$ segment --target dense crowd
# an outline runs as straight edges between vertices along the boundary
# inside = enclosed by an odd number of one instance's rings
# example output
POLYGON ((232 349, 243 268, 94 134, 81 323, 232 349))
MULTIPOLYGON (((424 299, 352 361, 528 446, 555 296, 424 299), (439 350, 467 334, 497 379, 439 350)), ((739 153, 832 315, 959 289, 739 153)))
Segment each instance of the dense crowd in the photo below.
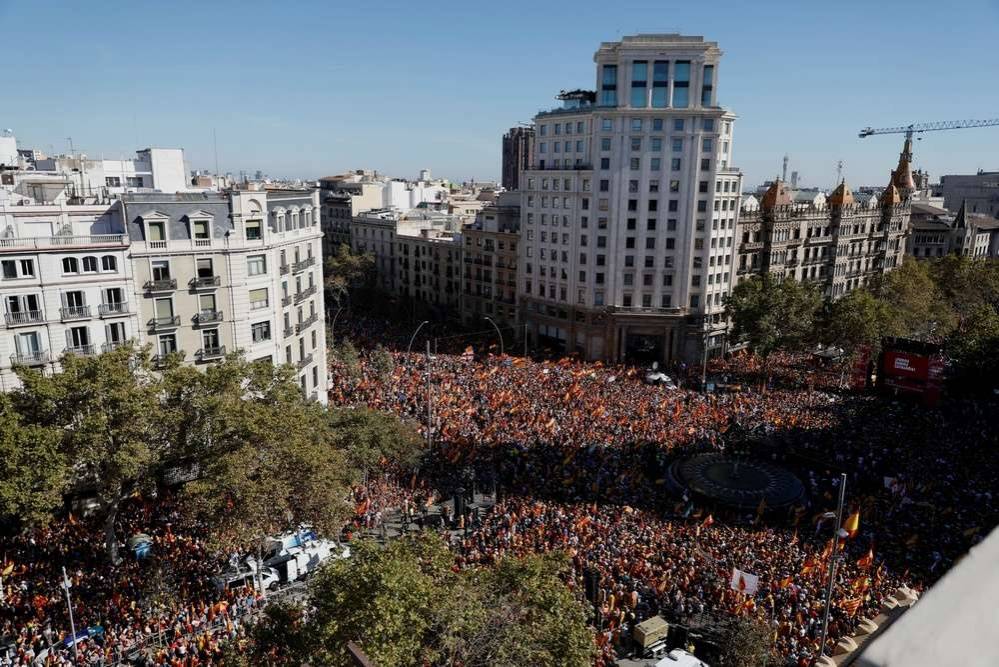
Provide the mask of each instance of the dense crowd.
MULTIPOLYGON (((708 375, 726 385, 727 392, 704 395, 694 388, 700 368, 668 368, 681 388, 646 385, 643 369, 571 360, 537 361, 468 350, 466 338, 447 338, 429 359, 423 354, 379 351, 362 346, 359 365, 331 362, 331 405, 368 405, 413 420, 434 443, 419 474, 374 475, 354 490, 355 514, 345 528, 345 537, 380 528, 395 510, 420 526, 427 507, 470 483, 499 489, 501 500, 489 513, 462 524, 471 530, 452 545, 465 568, 490 563, 505 555, 564 550, 573 562, 568 584, 582 591, 583 572, 597 571, 601 662, 627 652, 630 628, 655 613, 682 624, 719 614, 753 616, 769 627, 776 651, 791 665, 806 665, 817 655, 825 580, 832 546, 830 523, 819 518, 835 507, 840 473, 848 473, 848 511, 861 515, 858 535, 843 541, 828 642, 833 645, 902 584, 919 590, 932 583, 999 521, 994 492, 999 476, 995 431, 986 406, 972 401, 951 401, 932 411, 913 404, 842 392, 843 373, 814 366, 802 358, 778 357, 765 364, 750 356, 712 361, 708 375), (786 465, 803 479, 807 501, 788 509, 739 513, 667 492, 666 469, 678 455, 734 449, 786 465), (729 586, 733 567, 759 577, 759 592, 749 596, 729 586)), ((69 515, 47 527, 3 539, 0 545, 0 665, 74 665, 61 569, 67 567, 77 632, 91 635, 77 644, 81 664, 110 664, 139 655, 147 664, 198 667, 221 664, 223 644, 245 636, 245 618, 261 603, 252 588, 218 589, 211 580, 231 558, 209 543, 207 527, 185 521, 169 492, 154 498, 130 498, 115 525, 125 558, 113 566, 105 553, 102 527, 92 518, 69 515), (123 543, 137 533, 149 535, 151 556, 138 560, 123 543)), ((405 351, 409 336, 387 334, 381 323, 361 321, 349 333, 356 340, 381 340, 405 351)))
POLYGON ((488 563, 501 555, 566 549, 573 556, 575 585, 585 568, 595 567, 601 574, 603 633, 599 637, 608 659, 616 644, 621 651, 631 625, 656 613, 684 622, 699 614, 753 614, 772 627, 775 647, 788 664, 808 664, 817 655, 832 524, 818 519, 835 506, 841 471, 848 474, 848 511, 861 514, 860 534, 844 542, 829 632, 829 646, 853 630, 861 617, 876 615, 879 605, 902 584, 921 591, 997 523, 995 433, 985 408, 973 401, 950 402, 935 410, 876 397, 838 393, 844 374, 812 366, 800 358, 779 358, 764 365, 752 357, 713 361, 709 373, 740 390, 705 396, 698 391, 650 386, 642 381, 643 370, 563 359, 555 362, 468 353, 460 354, 394 354, 394 370, 370 364, 364 354, 359 374, 333 365, 331 400, 338 404, 367 404, 425 424, 429 392, 436 471, 474 468, 478 477, 495 479, 508 496, 457 549, 466 564, 488 563), (808 503, 761 517, 699 507, 665 492, 665 469, 678 454, 736 447, 782 463, 800 475, 807 489, 808 503), (760 591, 747 599, 728 585, 733 566, 760 577, 760 591), (709 510, 719 519, 713 526, 701 526, 709 510))

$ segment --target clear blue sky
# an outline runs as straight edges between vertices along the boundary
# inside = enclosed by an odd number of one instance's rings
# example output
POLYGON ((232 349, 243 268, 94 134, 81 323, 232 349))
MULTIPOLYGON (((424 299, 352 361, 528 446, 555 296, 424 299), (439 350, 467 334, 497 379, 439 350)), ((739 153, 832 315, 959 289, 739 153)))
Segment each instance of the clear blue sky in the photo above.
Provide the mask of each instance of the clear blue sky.
MULTIPOLYGON (((6 35, 0 128, 11 127, 25 146, 66 152, 69 138, 90 155, 120 156, 149 145, 185 148, 191 168, 213 168, 212 129, 217 128, 219 161, 223 172, 261 169, 274 176, 316 177, 350 168, 375 168, 390 175, 413 177, 422 166, 451 179, 496 179, 500 172, 500 138, 505 129, 552 105, 559 89, 594 86, 592 55, 600 42, 639 32, 682 32, 717 41, 725 52, 720 70, 719 101, 736 112, 735 161, 752 185, 776 174, 785 151, 806 183, 831 186, 841 158, 850 184, 882 184, 897 159, 902 137, 895 135, 857 139, 859 128, 951 119, 999 117, 999 0, 840 2, 653 1, 435 2, 105 2, 0 0, 0 22, 6 35)), ((916 163, 935 175, 999 167, 999 128, 930 133, 916 145, 916 163)))

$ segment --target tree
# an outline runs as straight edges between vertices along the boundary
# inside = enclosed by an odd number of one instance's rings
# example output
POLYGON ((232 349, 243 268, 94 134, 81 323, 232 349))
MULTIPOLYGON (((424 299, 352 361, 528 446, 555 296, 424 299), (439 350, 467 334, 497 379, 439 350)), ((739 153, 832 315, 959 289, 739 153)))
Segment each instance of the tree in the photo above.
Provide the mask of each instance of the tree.
POLYGON ((340 244, 333 255, 327 260, 325 268, 325 285, 330 294, 331 302, 338 303, 348 296, 351 290, 369 286, 374 276, 375 269, 373 253, 354 254, 348 244, 340 244))
POLYGON ((333 356, 338 363, 342 365, 348 377, 352 379, 356 379, 360 377, 362 373, 362 367, 359 353, 356 348, 350 341, 345 339, 342 343, 333 349, 333 356))
MULTIPOLYGON (((248 363, 232 361, 242 378, 239 391, 240 400, 227 400, 226 407, 234 412, 225 422, 232 428, 223 439, 209 438, 198 453, 199 477, 185 486, 183 497, 189 513, 208 520, 218 540, 242 544, 272 533, 306 523, 327 534, 337 534, 350 510, 346 501, 350 484, 356 479, 342 451, 331 446, 333 440, 323 405, 304 399, 292 369, 286 366, 276 367, 264 362, 248 363)), ((204 386, 213 387, 210 377, 204 386)))
POLYGON ((884 276, 872 286, 872 292, 886 305, 884 335, 920 339, 943 339, 955 326, 955 314, 931 276, 928 264, 907 257, 902 265, 884 276))
POLYGON ((729 336, 733 342, 745 340, 756 353, 766 357, 776 350, 800 350, 814 342, 816 320, 821 304, 821 297, 816 286, 809 282, 801 283, 791 279, 776 280, 769 274, 753 277, 738 284, 725 299, 726 316, 734 323, 729 336))
POLYGON ((771 632, 764 622, 754 617, 704 615, 696 617, 690 625, 698 634, 710 641, 716 649, 716 653, 710 661, 714 667, 767 667, 778 664, 774 659, 771 632))
POLYGON ((388 413, 361 407, 357 408, 336 408, 329 410, 328 417, 334 445, 346 452, 352 466, 362 473, 371 471, 380 464, 387 464, 404 470, 417 468, 423 454, 423 441, 413 426, 388 413))
POLYGON ((7 519, 22 525, 45 525, 61 502, 63 493, 69 478, 69 468, 60 446, 61 433, 53 427, 35 424, 25 424, 7 394, 0 394, 0 519, 7 519))
POLYGON ((307 654, 313 663, 338 666, 352 664, 345 650, 347 642, 355 641, 375 664, 405 666, 462 664, 466 667, 502 667, 527 664, 550 666, 589 667, 594 657, 593 635, 586 625, 586 609, 562 581, 569 561, 563 556, 538 556, 504 559, 494 567, 455 571, 453 555, 438 536, 426 533, 396 540, 382 548, 371 542, 357 543, 352 559, 336 561, 321 570, 310 584, 308 605, 313 611, 306 627, 293 621, 284 636, 269 629, 262 640, 255 640, 251 652, 259 664, 268 654, 296 658, 307 654))
POLYGON ((386 379, 393 373, 395 366, 394 360, 390 353, 383 347, 379 344, 375 348, 371 354, 371 365, 380 378, 386 379))
POLYGON ((827 303, 819 335, 820 341, 843 348, 848 353, 852 353, 865 346, 876 352, 880 347, 888 316, 886 304, 866 289, 855 289, 838 300, 827 303))
POLYGON ((23 386, 14 394, 14 401, 27 423, 36 426, 52 426, 59 430, 62 450, 78 481, 96 490, 99 517, 103 520, 106 550, 112 562, 119 562, 115 523, 121 502, 134 492, 150 485, 165 446, 159 426, 159 396, 162 383, 150 372, 147 352, 125 345, 113 351, 93 357, 66 355, 61 361, 63 372, 49 375, 30 369, 17 369, 23 386))

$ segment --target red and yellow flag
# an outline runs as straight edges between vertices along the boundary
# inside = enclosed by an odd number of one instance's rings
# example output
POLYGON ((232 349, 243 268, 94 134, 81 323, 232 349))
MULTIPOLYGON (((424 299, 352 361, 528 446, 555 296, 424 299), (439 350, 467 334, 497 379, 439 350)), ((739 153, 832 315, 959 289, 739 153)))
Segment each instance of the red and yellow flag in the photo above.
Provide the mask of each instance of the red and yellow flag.
POLYGON ((855 511, 847 518, 843 525, 843 529, 847 532, 849 537, 852 538, 856 535, 859 529, 859 511, 855 511))
POLYGON ((874 559, 873 549, 870 549, 864 556, 857 560, 856 565, 857 563, 858 568, 864 569, 868 569, 872 566, 874 559))

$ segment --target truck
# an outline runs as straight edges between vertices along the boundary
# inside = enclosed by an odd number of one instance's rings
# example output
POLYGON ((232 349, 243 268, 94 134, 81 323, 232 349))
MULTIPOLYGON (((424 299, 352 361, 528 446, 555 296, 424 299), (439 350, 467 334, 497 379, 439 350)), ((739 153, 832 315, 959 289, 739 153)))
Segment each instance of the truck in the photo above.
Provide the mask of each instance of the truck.
POLYGON ((306 577, 314 572, 324 563, 332 559, 350 558, 350 548, 335 541, 321 538, 308 526, 269 539, 265 547, 263 558, 264 565, 276 572, 282 584, 290 583, 306 577))

